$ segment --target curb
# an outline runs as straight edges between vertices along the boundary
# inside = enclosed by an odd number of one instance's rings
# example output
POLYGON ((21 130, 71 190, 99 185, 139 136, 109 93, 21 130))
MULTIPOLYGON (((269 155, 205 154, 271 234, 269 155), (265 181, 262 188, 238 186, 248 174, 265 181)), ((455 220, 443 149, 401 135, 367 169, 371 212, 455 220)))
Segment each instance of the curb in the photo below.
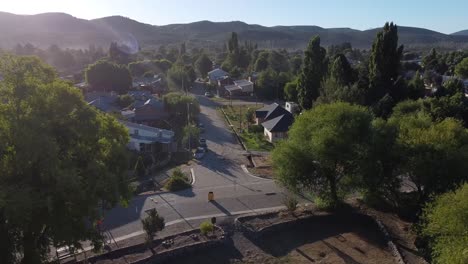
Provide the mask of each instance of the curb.
POLYGON ((190 168, 190 172, 191 178, 190 184, 193 186, 196 180, 195 175, 193 168, 190 168))
POLYGON ((241 167, 244 172, 251 177, 253 177, 259 179, 273 181, 273 179, 259 176, 257 176, 253 174, 247 169, 246 165, 242 164, 241 167))

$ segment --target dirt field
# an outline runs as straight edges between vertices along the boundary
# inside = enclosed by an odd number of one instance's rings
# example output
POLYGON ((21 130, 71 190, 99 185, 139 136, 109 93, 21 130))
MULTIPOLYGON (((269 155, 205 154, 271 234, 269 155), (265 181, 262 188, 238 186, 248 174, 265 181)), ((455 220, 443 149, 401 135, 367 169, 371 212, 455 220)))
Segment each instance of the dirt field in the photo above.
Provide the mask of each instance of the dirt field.
POLYGON ((301 224, 287 230, 266 235, 257 240, 251 240, 238 233, 234 233, 227 245, 217 249, 199 252, 170 262, 172 263, 211 263, 215 264, 232 263, 321 263, 363 263, 371 263, 388 264, 395 263, 393 258, 375 224, 368 218, 360 216, 320 216, 304 224, 301 224))

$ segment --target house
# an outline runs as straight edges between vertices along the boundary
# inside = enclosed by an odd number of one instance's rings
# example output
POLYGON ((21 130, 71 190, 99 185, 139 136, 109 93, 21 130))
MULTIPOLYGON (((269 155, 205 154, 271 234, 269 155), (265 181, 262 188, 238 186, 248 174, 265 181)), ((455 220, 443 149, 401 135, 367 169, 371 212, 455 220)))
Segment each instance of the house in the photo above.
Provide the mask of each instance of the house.
POLYGON ((264 122, 277 117, 285 114, 289 112, 278 104, 276 103, 272 103, 274 104, 267 105, 257 110, 256 110, 255 114, 256 124, 258 125, 263 123, 264 122))
POLYGON ((169 117, 169 113, 165 109, 163 101, 153 97, 145 101, 136 100, 134 104, 134 117, 131 119, 135 122, 148 124, 153 122, 167 119, 169 117))
POLYGON ((229 75, 228 73, 221 69, 218 68, 213 70, 209 72, 208 73, 208 77, 211 84, 218 84, 218 80, 220 80, 229 75))
POLYGON ((151 98, 153 97, 151 93, 151 92, 143 90, 136 90, 134 91, 129 91, 128 94, 129 95, 135 100, 146 101, 151 98))
POLYGON ((155 75, 151 77, 142 77, 134 78, 133 81, 132 85, 133 89, 145 90, 151 93, 159 94, 160 95, 166 91, 162 84, 162 79, 159 75, 155 75))
POLYGON ((127 146, 130 150, 134 150, 140 152, 151 152, 153 153, 158 151, 163 152, 170 153, 174 151, 176 147, 174 140, 174 132, 169 130, 157 128, 125 121, 119 121, 129 129, 130 140, 127 146))
POLYGON ((268 141, 272 143, 278 140, 287 138, 287 135, 290 127, 293 123, 294 122, 294 118, 292 114, 288 112, 286 112, 286 113, 274 118, 262 123, 262 125, 264 128, 264 134, 268 141))
POLYGON ((225 86, 224 88, 229 96, 240 95, 249 95, 253 94, 253 85, 254 85, 251 81, 243 79, 244 80, 239 80, 233 81, 233 83, 234 84, 225 86))
POLYGON ((102 111, 107 113, 119 111, 119 109, 116 102, 118 98, 117 94, 113 92, 90 92, 85 94, 85 101, 90 105, 102 111))
POLYGON ((225 87, 234 84, 233 80, 229 76, 225 76, 217 80, 217 96, 221 97, 225 97, 230 95, 229 94, 226 90, 225 87))

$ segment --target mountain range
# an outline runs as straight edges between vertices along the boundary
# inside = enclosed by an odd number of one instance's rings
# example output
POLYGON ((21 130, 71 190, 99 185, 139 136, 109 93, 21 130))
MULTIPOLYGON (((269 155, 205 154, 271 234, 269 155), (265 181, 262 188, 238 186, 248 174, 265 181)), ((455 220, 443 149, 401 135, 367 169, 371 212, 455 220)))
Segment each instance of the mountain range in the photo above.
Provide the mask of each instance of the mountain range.
MULTIPOLYGON (((277 48, 302 49, 313 35, 320 35, 323 45, 339 44, 345 42, 350 42, 354 47, 369 48, 376 34, 380 28, 371 29, 362 31, 349 28, 324 28, 316 26, 277 26, 269 27, 236 21, 230 22, 218 22, 202 21, 184 24, 173 24, 161 26, 155 26, 143 23, 121 16, 113 16, 90 20, 80 19, 64 13, 48 13, 33 15, 18 15, 4 12, 0 12, 0 48, 10 48, 19 43, 23 44, 28 43, 43 48, 56 44, 63 48, 87 48, 90 44, 106 47, 113 41, 136 47, 134 48, 172 44, 177 44, 185 41, 189 45, 203 47, 215 46, 220 47, 222 42, 227 40, 231 32, 237 32, 241 41, 252 41, 258 43, 259 47, 277 48)), ((441 46, 452 48, 468 48, 468 30, 457 32, 449 35, 422 28, 399 26, 399 38, 402 45, 418 47, 441 46)))

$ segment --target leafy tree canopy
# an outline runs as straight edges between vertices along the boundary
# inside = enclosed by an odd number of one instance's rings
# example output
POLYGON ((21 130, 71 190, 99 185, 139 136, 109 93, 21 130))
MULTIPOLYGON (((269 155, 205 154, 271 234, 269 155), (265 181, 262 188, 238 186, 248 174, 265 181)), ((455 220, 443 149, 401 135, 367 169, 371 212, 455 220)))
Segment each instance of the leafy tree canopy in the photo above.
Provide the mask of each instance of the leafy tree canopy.
POLYGON ((101 113, 87 105, 79 91, 70 85, 58 79, 52 69, 40 62, 37 58, 4 56, 0 58, 0 72, 4 79, 0 83, 0 99, 3 103, 0 109, 0 134, 2 139, 0 143, 0 234, 3 243, 0 249, 0 263, 10 263, 18 261, 25 263, 40 263, 46 260, 49 247, 73 246, 80 247, 80 241, 92 240, 97 247, 103 239, 93 223, 101 218, 100 210, 112 207, 119 201, 128 199, 130 195, 127 184, 127 157, 126 145, 129 139, 127 130, 112 117, 101 113))

